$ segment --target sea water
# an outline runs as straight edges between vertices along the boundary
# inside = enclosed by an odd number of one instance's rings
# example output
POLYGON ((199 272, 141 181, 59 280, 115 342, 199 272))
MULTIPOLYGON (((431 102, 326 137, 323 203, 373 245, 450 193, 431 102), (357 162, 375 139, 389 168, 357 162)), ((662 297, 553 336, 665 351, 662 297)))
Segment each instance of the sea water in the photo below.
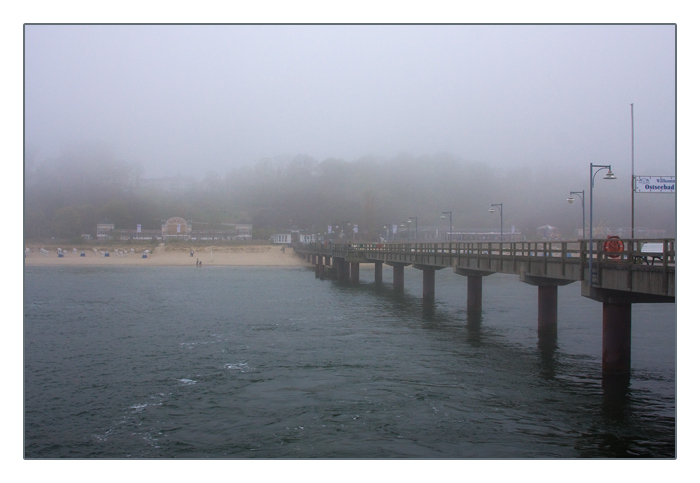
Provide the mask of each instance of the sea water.
POLYGON ((25 458, 345 458, 358 459, 381 458, 673 458, 676 454, 676 304, 638 304, 632 310, 632 373, 629 381, 612 388, 601 383, 602 305, 581 296, 579 283, 559 288, 558 333, 553 338, 537 338, 537 288, 520 282, 516 276, 496 274, 483 279, 483 312, 477 317, 466 314, 466 279, 445 270, 436 272, 434 303, 423 303, 421 271, 406 268, 404 292, 391 287, 391 268, 385 267, 384 284, 374 284, 374 266, 361 267, 359 285, 319 279, 307 268, 218 267, 26 267, 24 273, 24 451, 25 458))

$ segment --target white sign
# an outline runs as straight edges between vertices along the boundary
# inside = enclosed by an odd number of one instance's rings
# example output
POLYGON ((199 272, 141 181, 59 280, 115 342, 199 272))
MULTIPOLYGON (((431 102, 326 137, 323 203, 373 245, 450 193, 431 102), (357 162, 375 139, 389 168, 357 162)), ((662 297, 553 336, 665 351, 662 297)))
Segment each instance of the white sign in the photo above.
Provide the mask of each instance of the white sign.
POLYGON ((397 232, 397 225, 393 225, 393 233, 396 234, 397 232))
POLYGON ((332 225, 328 225, 328 234, 331 234, 332 232, 332 225))
POLYGON ((635 176, 635 192, 642 193, 675 193, 676 180, 676 176, 635 176))
POLYGON ((354 230, 353 228, 354 233, 358 233, 358 225, 354 225, 354 230))
POLYGON ((177 224, 177 233, 180 233, 180 229, 181 225, 179 224, 177 224))
POLYGON ((141 224, 137 224, 137 233, 141 233, 141 224))

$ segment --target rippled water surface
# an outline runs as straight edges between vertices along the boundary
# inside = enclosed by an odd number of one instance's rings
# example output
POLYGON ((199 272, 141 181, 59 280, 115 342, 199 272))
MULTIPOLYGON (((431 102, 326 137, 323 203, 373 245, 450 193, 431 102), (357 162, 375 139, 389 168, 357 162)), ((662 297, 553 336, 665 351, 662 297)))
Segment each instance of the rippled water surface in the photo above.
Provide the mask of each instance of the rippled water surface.
POLYGON ((601 379, 602 305, 580 296, 579 283, 559 288, 559 332, 555 339, 537 339, 537 289, 505 274, 483 278, 483 312, 480 318, 466 317, 466 279, 445 270, 436 272, 436 301, 424 306, 420 270, 406 269, 405 292, 398 293, 391 287, 391 268, 385 268, 383 285, 375 285, 373 266, 362 269, 359 286, 318 279, 307 269, 208 267, 26 267, 24 283, 24 334, 25 458, 582 458, 638 457, 673 458, 675 454, 676 305, 635 304, 632 314, 632 373, 630 382, 603 387, 601 379))

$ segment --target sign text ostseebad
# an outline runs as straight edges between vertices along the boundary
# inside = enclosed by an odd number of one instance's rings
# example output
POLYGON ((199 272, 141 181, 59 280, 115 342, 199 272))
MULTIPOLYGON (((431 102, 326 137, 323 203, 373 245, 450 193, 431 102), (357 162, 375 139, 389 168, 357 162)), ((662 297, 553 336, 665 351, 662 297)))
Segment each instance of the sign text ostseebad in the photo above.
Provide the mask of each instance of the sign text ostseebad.
POLYGON ((635 192, 644 193, 675 193, 676 181, 676 177, 674 176, 653 177, 649 176, 635 176, 635 192))

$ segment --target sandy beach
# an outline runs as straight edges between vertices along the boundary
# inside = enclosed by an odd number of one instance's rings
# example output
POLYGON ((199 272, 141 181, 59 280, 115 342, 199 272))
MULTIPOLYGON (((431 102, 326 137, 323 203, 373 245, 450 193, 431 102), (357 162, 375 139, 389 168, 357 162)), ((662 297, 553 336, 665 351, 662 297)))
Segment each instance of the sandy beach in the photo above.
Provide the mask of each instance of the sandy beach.
POLYGON ((263 245, 196 247, 159 245, 145 258, 141 257, 145 248, 116 244, 97 248, 97 253, 91 248, 77 248, 77 253, 73 253, 73 247, 62 247, 65 256, 59 258, 56 246, 25 245, 25 266, 83 265, 98 266, 136 265, 141 266, 195 266, 197 260, 201 261, 203 266, 304 266, 308 265, 303 259, 295 254, 292 249, 287 247, 284 254, 279 246, 263 245), (109 258, 99 253, 109 250, 109 258), (85 257, 80 256, 81 249, 85 251, 85 257), (190 249, 194 249, 194 256, 190 256, 190 249), (41 247, 49 253, 41 253, 41 247))

